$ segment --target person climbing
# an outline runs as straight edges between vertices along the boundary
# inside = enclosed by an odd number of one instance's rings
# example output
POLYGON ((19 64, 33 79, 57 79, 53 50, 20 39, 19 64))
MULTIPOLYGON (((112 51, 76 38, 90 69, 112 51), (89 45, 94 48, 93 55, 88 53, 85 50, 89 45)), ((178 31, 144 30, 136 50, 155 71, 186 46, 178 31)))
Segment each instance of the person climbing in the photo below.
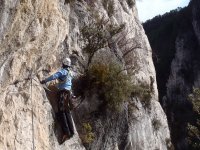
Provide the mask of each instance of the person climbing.
POLYGON ((65 58, 62 63, 62 68, 57 72, 49 77, 45 79, 40 82, 42 84, 46 84, 46 83, 57 79, 58 81, 58 85, 57 83, 56 87, 53 92, 57 93, 58 99, 59 99, 57 105, 58 106, 56 115, 58 119, 58 120, 61 124, 62 130, 64 134, 63 135, 62 139, 62 143, 68 138, 72 137, 74 134, 74 129, 71 115, 70 111, 72 106, 71 99, 71 95, 72 79, 72 75, 70 69, 71 65, 71 61, 70 58, 65 58))

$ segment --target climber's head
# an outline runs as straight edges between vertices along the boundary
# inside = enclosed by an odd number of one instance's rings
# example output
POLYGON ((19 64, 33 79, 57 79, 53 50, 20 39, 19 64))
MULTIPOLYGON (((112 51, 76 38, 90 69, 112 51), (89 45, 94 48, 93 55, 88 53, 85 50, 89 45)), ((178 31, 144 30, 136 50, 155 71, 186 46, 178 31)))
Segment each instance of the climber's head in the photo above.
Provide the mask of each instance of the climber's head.
POLYGON ((70 58, 66 57, 68 58, 65 58, 62 62, 63 68, 67 68, 71 66, 71 62, 70 58))

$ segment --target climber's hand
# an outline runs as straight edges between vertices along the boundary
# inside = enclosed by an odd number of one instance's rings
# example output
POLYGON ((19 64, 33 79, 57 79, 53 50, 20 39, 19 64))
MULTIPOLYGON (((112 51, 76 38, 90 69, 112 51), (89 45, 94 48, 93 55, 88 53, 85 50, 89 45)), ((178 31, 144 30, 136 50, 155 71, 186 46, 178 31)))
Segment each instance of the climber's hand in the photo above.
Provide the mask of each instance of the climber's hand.
POLYGON ((42 84, 45 84, 46 82, 47 81, 43 80, 39 82, 42 84))

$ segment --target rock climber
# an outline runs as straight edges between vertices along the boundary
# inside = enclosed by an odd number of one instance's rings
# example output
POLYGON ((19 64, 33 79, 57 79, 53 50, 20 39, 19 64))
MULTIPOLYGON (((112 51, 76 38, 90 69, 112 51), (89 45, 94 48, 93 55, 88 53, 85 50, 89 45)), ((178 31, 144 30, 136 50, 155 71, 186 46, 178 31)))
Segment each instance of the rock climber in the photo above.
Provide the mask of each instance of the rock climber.
POLYGON ((56 115, 58 119, 58 120, 61 124, 62 129, 64 134, 63 135, 62 139, 62 143, 68 138, 72 137, 74 134, 74 129, 72 119, 70 112, 72 105, 71 100, 71 96, 72 78, 72 74, 70 69, 71 65, 71 61, 70 58, 65 58, 62 63, 62 68, 57 72, 49 77, 45 79, 40 82, 41 84, 45 84, 50 81, 58 79, 58 83, 56 85, 55 91, 54 89, 53 92, 57 93, 58 99, 58 103, 57 105, 58 107, 56 115))

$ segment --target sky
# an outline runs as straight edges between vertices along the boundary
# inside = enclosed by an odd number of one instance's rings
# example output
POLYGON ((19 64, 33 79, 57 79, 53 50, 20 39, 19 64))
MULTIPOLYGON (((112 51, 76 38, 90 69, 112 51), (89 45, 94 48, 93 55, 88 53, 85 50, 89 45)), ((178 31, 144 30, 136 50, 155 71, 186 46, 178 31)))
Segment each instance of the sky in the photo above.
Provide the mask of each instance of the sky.
POLYGON ((140 21, 144 22, 149 19, 154 18, 152 17, 156 16, 160 14, 163 14, 170 11, 171 10, 176 9, 178 7, 183 7, 187 6, 190 0, 136 0, 136 3, 138 11, 140 21))

